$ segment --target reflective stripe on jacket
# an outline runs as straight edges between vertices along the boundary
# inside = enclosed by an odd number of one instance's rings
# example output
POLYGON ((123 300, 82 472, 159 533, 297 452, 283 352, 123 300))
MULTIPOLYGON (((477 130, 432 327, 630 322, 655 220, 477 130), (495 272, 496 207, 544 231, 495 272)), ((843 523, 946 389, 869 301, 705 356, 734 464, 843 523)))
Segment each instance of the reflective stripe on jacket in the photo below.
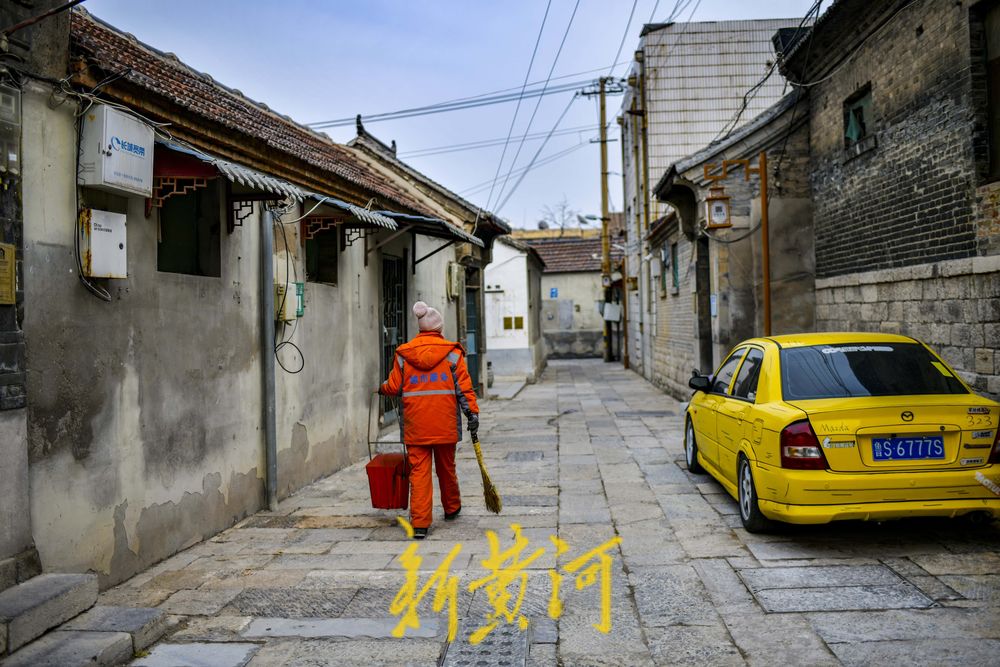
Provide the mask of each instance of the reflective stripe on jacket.
POLYGON ((424 332, 397 348, 395 362, 388 378, 381 388, 383 394, 401 396, 403 441, 408 445, 454 444, 462 438, 462 414, 478 414, 478 405, 467 367, 463 347, 458 343, 446 340, 438 332, 424 332))

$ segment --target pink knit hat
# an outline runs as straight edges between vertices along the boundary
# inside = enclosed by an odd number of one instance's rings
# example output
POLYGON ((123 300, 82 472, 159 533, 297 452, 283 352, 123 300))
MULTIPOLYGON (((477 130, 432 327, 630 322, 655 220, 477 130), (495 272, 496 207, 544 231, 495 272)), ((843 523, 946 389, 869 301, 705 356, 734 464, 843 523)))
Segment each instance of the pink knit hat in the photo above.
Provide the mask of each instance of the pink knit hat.
POLYGON ((419 330, 421 332, 429 332, 431 331, 442 332, 443 328, 443 318, 440 312, 436 309, 429 306, 423 301, 417 301, 413 307, 413 314, 417 317, 419 330))

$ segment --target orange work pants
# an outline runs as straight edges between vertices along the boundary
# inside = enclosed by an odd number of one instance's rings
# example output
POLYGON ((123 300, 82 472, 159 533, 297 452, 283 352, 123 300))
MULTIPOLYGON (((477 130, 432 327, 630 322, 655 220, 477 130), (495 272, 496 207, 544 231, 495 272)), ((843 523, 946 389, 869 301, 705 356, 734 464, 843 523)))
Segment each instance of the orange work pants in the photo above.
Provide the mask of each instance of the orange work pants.
POLYGON ((453 513, 461 507, 460 492, 455 465, 456 444, 442 444, 438 445, 407 445, 407 452, 410 469, 409 476, 411 493, 410 500, 410 522, 414 528, 427 528, 432 524, 433 485, 431 476, 432 458, 439 482, 442 503, 445 513, 453 513))

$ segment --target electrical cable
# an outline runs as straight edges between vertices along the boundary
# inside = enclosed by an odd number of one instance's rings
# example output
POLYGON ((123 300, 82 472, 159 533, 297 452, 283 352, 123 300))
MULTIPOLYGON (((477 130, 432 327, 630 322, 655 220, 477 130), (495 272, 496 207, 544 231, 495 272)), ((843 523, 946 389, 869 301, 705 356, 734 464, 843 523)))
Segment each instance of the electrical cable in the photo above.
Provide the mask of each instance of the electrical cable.
MULTIPOLYGON (((798 110, 798 103, 802 96, 803 88, 796 88, 797 94, 788 126, 787 131, 782 141, 782 146, 775 167, 775 175, 776 185, 780 195, 781 181, 781 167, 784 159, 789 138, 794 130, 795 123, 798 110)), ((803 62, 803 72, 807 68, 812 48, 813 41, 810 34, 809 42, 803 62)), ((815 14, 813 21, 817 20, 821 13, 822 0, 817 0, 813 7, 815 14)), ((792 39, 797 35, 798 30, 792 39)))
MULTIPOLYGON (((421 109, 432 109, 442 106, 462 102, 472 102, 506 93, 515 92, 508 101, 516 99, 516 91, 520 91, 520 86, 502 89, 463 98, 456 98, 412 109, 393 112, 388 112, 384 114, 362 115, 362 121, 367 122, 375 122, 382 119, 381 116, 389 115, 421 109)), ((350 125, 356 123, 356 115, 351 117, 306 123, 307 127, 318 129, 322 126, 329 127, 336 127, 350 125)), ((597 68, 576 72, 551 78, 551 82, 606 70, 609 66, 604 66, 597 68)), ((567 91, 589 83, 590 79, 576 81, 567 85, 567 91)), ((622 61, 611 64, 612 68, 632 61, 622 61)), ((528 83, 528 86, 538 86, 543 81, 537 81, 528 83)))
MULTIPOLYGON (((737 127, 742 116, 748 107, 750 102, 778 68, 779 60, 775 59, 761 79, 744 94, 740 108, 731 120, 724 124, 711 143, 727 139, 737 127)), ((791 41, 796 40, 800 31, 809 19, 821 6, 823 0, 816 0, 803 17, 792 36, 791 41)))
POLYGON ((849 53, 844 55, 842 60, 825 76, 819 79, 809 82, 799 82, 791 81, 792 85, 806 88, 818 85, 830 79, 852 60, 854 55, 870 40, 882 32, 899 14, 921 0, 911 0, 899 8, 882 23, 876 30, 871 33, 849 53))
MULTIPOLYGON (((551 6, 551 0, 548 0, 529 63, 513 115, 503 147, 494 178, 494 186, 501 172, 509 143, 514 129, 520 108, 531 72, 544 30, 551 6)), ((493 188, 491 185, 491 189, 487 199, 486 207, 488 208, 493 196, 493 188)), ((530 128, 530 122, 529 127, 525 132, 525 136, 530 128)), ((524 138, 520 139, 523 143, 524 138)))
MULTIPOLYGON (((521 167, 511 171, 512 175, 519 175, 550 163, 562 158, 590 144, 587 142, 581 142, 568 148, 553 154, 547 156, 538 161, 532 166, 521 167)), ((485 191, 492 181, 488 180, 470 187, 457 193, 463 196, 485 191)))
MULTIPOLYGON (((547 88, 552 76, 571 29, 581 0, 576 0, 574 7, 565 30, 542 89, 543 93, 547 88)), ((538 96, 534 109, 524 133, 529 133, 541 103, 541 96, 538 96)), ((511 164, 512 168, 516 165, 519 156, 524 144, 524 140, 522 138, 511 164)), ((506 178, 497 195, 497 200, 499 201, 504 192, 508 182, 506 178)), ((552 130, 553 133, 562 119, 562 115, 552 130)), ((548 142, 548 136, 543 142, 542 147, 548 142)), ((489 210, 489 200, 487 207, 489 210)), ((499 212, 499 208, 494 212, 499 212)))
MULTIPOLYGON (((530 88, 523 93, 515 92, 472 99, 468 101, 442 103, 378 114, 362 116, 362 122, 369 123, 402 119, 481 107, 510 102, 515 102, 519 97, 532 98, 555 94, 572 90, 586 84, 589 80, 578 80, 549 87, 544 90, 540 88, 530 88)), ((307 126, 316 130, 352 126, 358 121, 356 116, 349 119, 345 118, 308 124, 307 126)))
MULTIPOLYGON (((302 350, 292 340, 297 326, 298 318, 295 319, 289 337, 284 339, 284 333, 287 323, 282 320, 282 340, 275 344, 274 351, 275 361, 286 373, 295 374, 301 373, 305 365, 305 359, 302 350), (279 352, 286 347, 290 347, 298 353, 301 364, 296 370, 290 370, 282 361, 279 352)), ((282 299, 278 309, 278 313, 283 313, 287 297, 287 279, 290 267, 293 274, 294 283, 298 283, 297 268, 294 263, 290 261, 290 255, 287 236, 284 223, 278 225, 282 234, 285 258, 285 275, 286 287, 282 292, 282 299)))
MULTIPOLYGON (((110 292, 104 287, 93 284, 84 273, 81 255, 80 240, 79 216, 74 227, 74 242, 75 254, 78 271, 78 278, 88 291, 101 300, 109 303, 113 300, 110 292)), ((82 113, 75 117, 77 140, 75 159, 75 168, 76 182, 74 188, 75 205, 77 216, 81 213, 80 203, 80 188, 78 184, 81 172, 80 155, 82 147, 82 136, 83 128, 82 113)))
MULTIPOLYGON (((472 142, 431 147, 397 153, 397 158, 414 158, 431 156, 441 154, 474 150, 496 146, 503 144, 505 140, 501 138, 476 141, 472 142)), ((576 133, 588 132, 598 129, 598 125, 581 125, 558 131, 554 136, 559 136, 576 133)), ((516 135, 513 139, 519 139, 523 136, 527 140, 542 139, 546 134, 545 130, 524 135, 516 135)))
MULTIPOLYGON (((618 48, 615 56, 612 62, 617 62, 623 48, 628 35, 628 32, 632 22, 638 2, 638 0, 633 0, 632 7, 618 48)), ((616 65, 612 65, 609 69, 606 76, 611 78, 616 65)))
MULTIPOLYGON (((534 165, 540 154, 546 145, 549 139, 556 130, 578 96, 578 94, 574 94, 570 99, 569 102, 553 126, 548 135, 539 147, 526 169, 520 176, 514 185, 494 211, 494 214, 498 214, 502 209, 523 181, 530 168, 534 165)), ((503 187, 500 191, 503 192, 503 187)))
POLYGON ((41 14, 27 19, 7 28, 0 30, 0 35, 8 36, 22 29, 30 26, 44 19, 69 9, 85 1, 83 0, 71 0, 62 5, 52 8, 41 14))

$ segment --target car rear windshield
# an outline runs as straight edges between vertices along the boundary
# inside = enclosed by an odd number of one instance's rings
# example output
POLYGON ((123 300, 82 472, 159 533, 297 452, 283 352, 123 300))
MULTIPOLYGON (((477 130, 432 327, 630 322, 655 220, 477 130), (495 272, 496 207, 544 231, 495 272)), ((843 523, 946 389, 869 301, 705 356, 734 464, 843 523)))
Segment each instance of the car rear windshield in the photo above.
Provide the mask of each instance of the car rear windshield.
POLYGON ((783 349, 780 353, 783 396, 785 400, 878 396, 945 394, 964 394, 968 392, 943 364, 921 345, 901 343, 825 345, 783 349))

